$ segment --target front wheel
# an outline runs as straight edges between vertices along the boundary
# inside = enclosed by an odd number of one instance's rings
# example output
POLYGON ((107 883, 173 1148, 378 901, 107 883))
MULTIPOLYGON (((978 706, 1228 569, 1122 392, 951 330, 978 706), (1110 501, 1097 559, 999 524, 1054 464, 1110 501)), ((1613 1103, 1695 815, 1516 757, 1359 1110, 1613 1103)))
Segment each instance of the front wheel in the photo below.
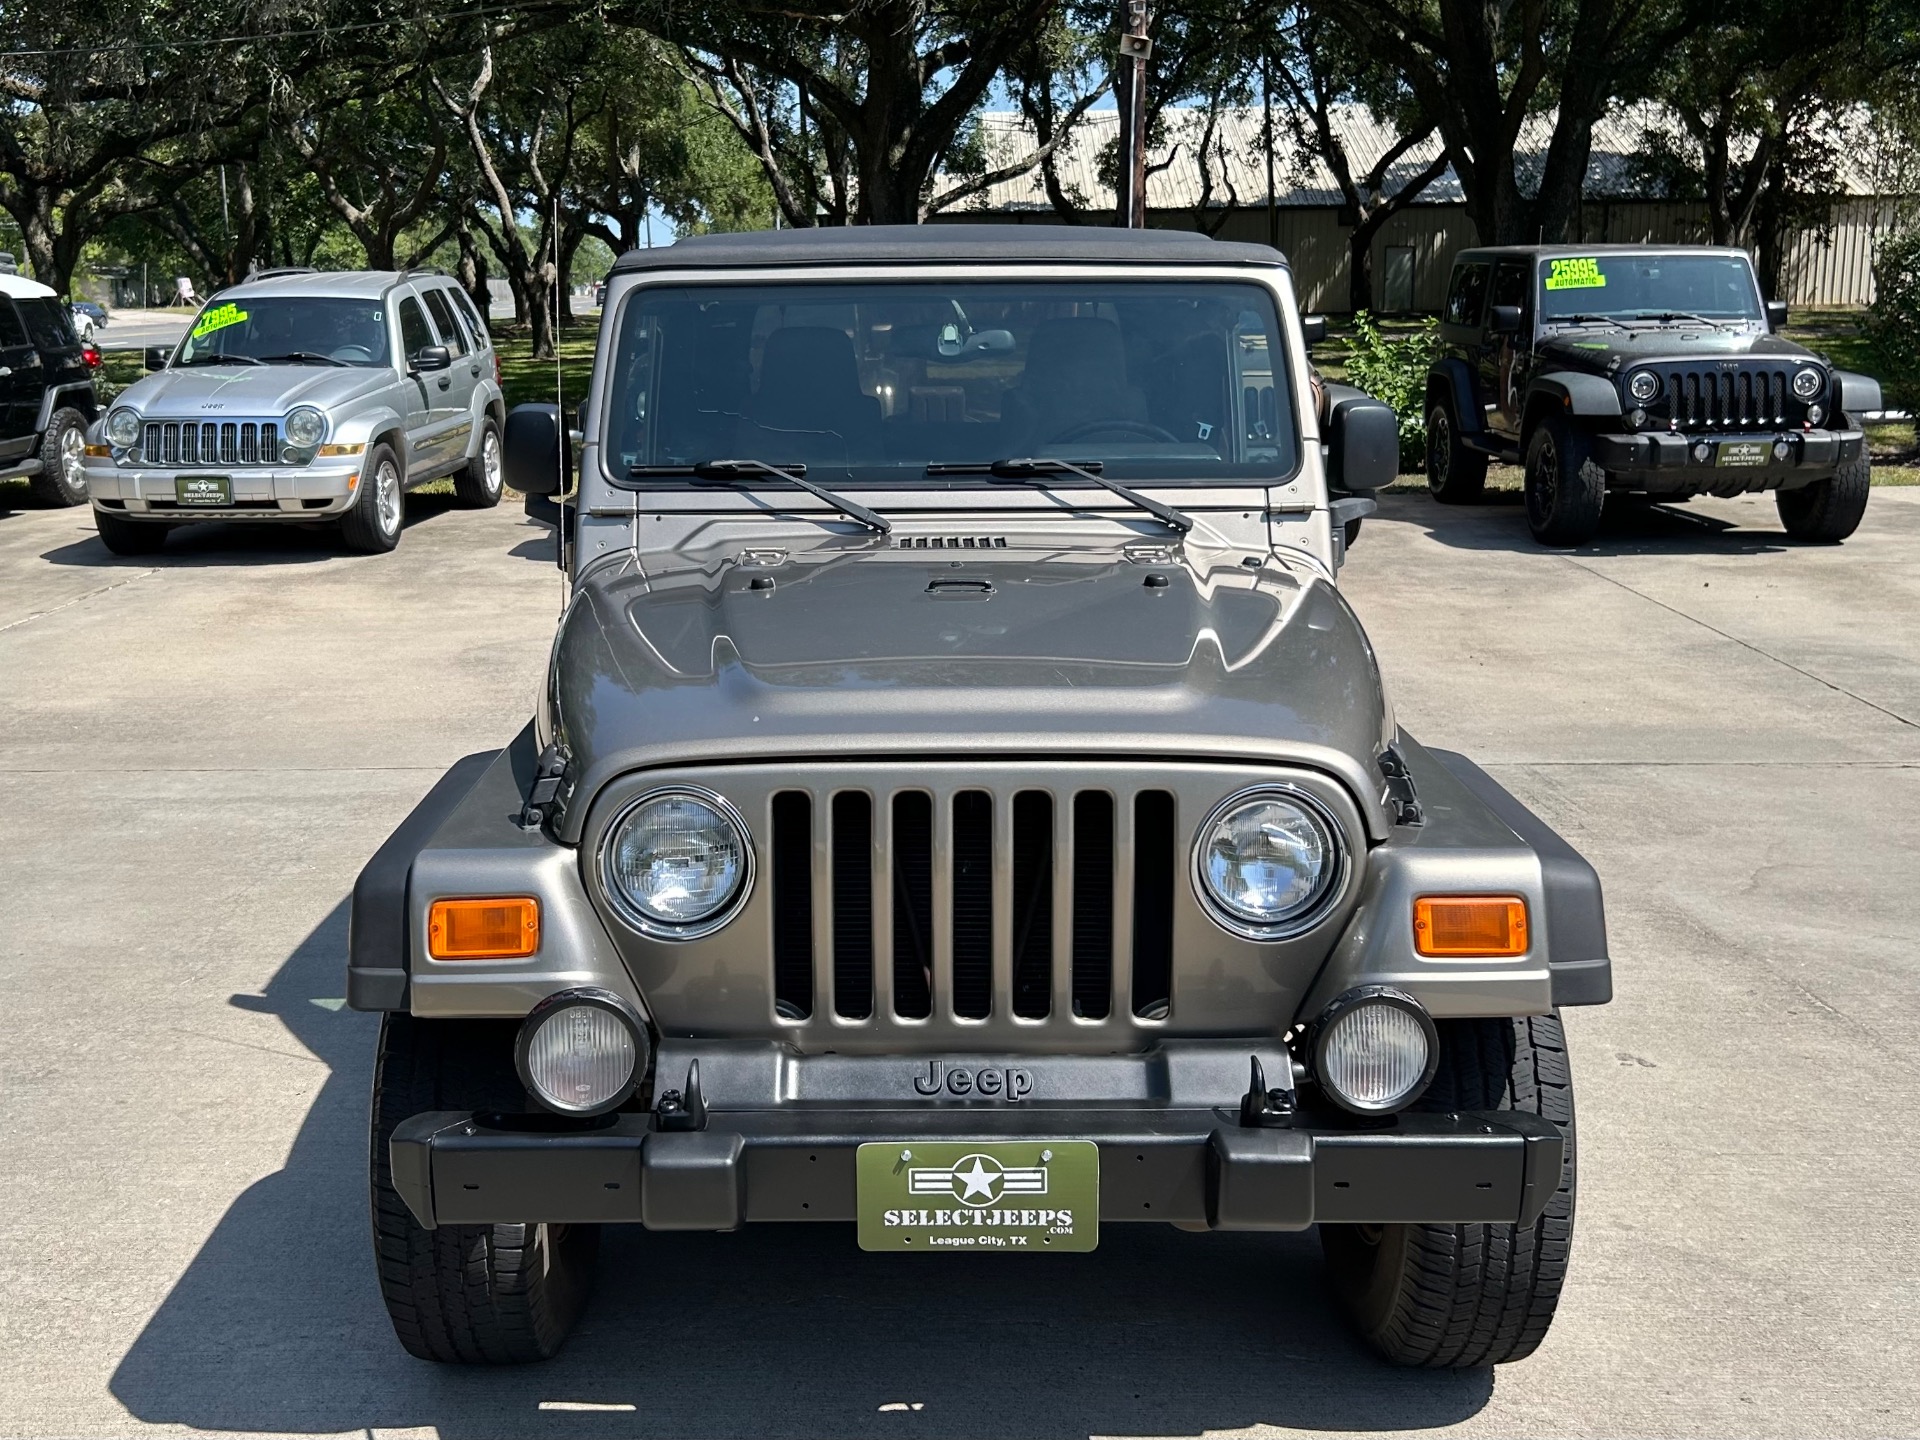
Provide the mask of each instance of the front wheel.
POLYGON ((1785 529, 1792 538, 1809 543, 1837 543, 1851 536, 1862 521, 1871 490, 1871 464, 1863 444, 1861 455, 1842 464, 1833 477, 1793 490, 1776 491, 1776 505, 1785 529))
POLYGON ((1590 541, 1598 531, 1606 490, 1606 473, 1593 459, 1590 437, 1556 415, 1541 422, 1526 441, 1525 498, 1529 526, 1537 542, 1554 547, 1576 546, 1590 541))
POLYGON ((398 457, 389 445, 379 444, 370 452, 352 504, 341 520, 341 536, 347 548, 358 553, 383 553, 393 550, 399 542, 404 522, 404 494, 403 477, 398 457))
POLYGON ((1488 456, 1462 446, 1455 420, 1448 405, 1441 402, 1430 408, 1426 426, 1426 472, 1430 494, 1440 503, 1465 504, 1477 502, 1484 494, 1488 456))
POLYGON ((521 1110, 527 1102, 512 1067, 513 1021, 427 1020, 391 1012, 382 1023, 373 1086, 370 1169, 373 1238, 380 1288, 398 1339, 415 1357, 444 1363, 513 1364, 545 1360, 558 1353, 590 1294, 598 1246, 598 1227, 537 1224, 443 1225, 430 1231, 420 1226, 392 1184, 389 1143, 395 1127, 414 1114, 436 1110, 521 1110))
POLYGON ((501 500, 503 479, 501 438, 497 423, 490 417, 483 421, 479 446, 465 468, 454 476, 454 488, 458 503, 465 508, 493 508, 501 500))
POLYGON ((1553 1320, 1569 1259, 1575 1194, 1574 1107, 1564 1036, 1558 1014, 1533 1018, 1440 1020, 1441 1063, 1433 1084, 1420 1103, 1421 1110, 1527 1110, 1555 1122, 1566 1136, 1560 1184, 1531 1228, 1493 1224, 1425 1225, 1321 1225, 1328 1278, 1336 1296, 1368 1343, 1395 1365, 1470 1369, 1522 1359, 1538 1348, 1553 1320))
POLYGON ((96 509, 94 515, 97 531, 105 547, 115 555, 131 557, 148 555, 158 552, 165 543, 168 526, 157 522, 132 520, 96 509))
POLYGON ((82 505, 88 500, 88 484, 84 465, 86 420, 77 409, 62 407, 54 411, 42 438, 39 454, 42 469, 30 478, 30 491, 42 504, 64 507, 82 505))

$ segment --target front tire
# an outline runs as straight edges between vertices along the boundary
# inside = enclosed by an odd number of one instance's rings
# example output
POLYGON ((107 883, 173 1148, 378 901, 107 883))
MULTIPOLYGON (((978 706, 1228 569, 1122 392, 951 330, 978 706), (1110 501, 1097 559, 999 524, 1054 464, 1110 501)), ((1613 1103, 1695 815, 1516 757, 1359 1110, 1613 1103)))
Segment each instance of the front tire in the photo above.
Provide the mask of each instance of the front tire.
POLYGON ((1551 1325, 1566 1272, 1571 1242, 1575 1188, 1575 1136, 1572 1086, 1561 1024, 1557 1014, 1532 1018, 1440 1020, 1441 1064, 1420 1109, 1446 1111, 1510 1109, 1531 1111, 1560 1125, 1566 1139, 1560 1184, 1535 1225, 1321 1225, 1329 1284, 1367 1342, 1393 1364, 1434 1368, 1474 1368, 1522 1359, 1537 1349, 1551 1325))
POLYGON ((1592 457, 1591 438, 1554 415, 1538 424, 1526 444, 1525 499, 1529 526, 1538 543, 1558 548, 1588 543, 1598 531, 1606 490, 1606 474, 1592 457))
POLYGON ((463 470, 454 475, 454 486, 457 502, 464 508, 479 509, 497 506, 502 496, 503 478, 501 436, 496 422, 490 417, 483 422, 479 446, 474 456, 463 470))
POLYGON ((1776 505, 1785 529, 1794 539, 1810 543, 1838 544, 1852 535, 1863 519, 1871 489, 1871 463, 1863 443, 1861 455, 1842 464, 1834 476, 1796 490, 1776 492, 1776 505))
POLYGON ((1430 495, 1439 502, 1449 504, 1469 504, 1478 502, 1484 495, 1488 458, 1485 454, 1464 447, 1460 441, 1457 424, 1449 406, 1444 402, 1432 406, 1427 417, 1426 440, 1426 471, 1430 495))
POLYGON ((104 545, 113 554, 126 557, 145 556, 158 552, 165 543, 168 526, 163 523, 136 521, 95 509, 94 516, 97 530, 104 545))
POLYGON ((69 507, 85 504, 88 498, 88 485, 84 466, 86 421, 79 411, 63 406, 52 413, 39 450, 41 470, 29 479, 31 492, 43 505, 69 507))
POLYGON ((560 1350, 591 1292, 599 1236, 598 1227, 537 1224, 443 1225, 431 1231, 421 1228, 392 1185, 389 1141, 398 1123, 415 1114, 435 1110, 523 1110, 527 1100, 512 1068, 513 1021, 421 1020, 404 1013, 389 1013, 383 1020, 373 1082, 370 1169, 373 1242, 382 1295, 401 1346, 418 1358, 444 1363, 515 1364, 549 1359, 560 1350))
POLYGON ((341 537, 349 551, 368 554, 389 552, 398 545, 404 524, 404 476, 399 459, 391 447, 383 443, 375 446, 369 455, 353 503, 341 520, 341 537))

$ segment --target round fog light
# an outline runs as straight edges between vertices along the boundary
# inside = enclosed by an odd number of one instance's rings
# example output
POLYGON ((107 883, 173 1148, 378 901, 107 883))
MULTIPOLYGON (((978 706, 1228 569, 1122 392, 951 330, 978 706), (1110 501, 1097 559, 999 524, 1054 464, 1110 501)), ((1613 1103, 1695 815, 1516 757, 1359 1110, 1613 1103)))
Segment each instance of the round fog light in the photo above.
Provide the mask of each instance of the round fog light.
POLYGON ((538 1004, 523 1023, 516 1046, 516 1064, 522 1082, 543 1105, 559 1113, 576 1116, 598 1115, 616 1108, 632 1094, 650 1049, 642 1025, 624 1000, 609 991, 585 988, 556 993, 538 1004))
POLYGON ((1316 1028, 1312 1049, 1314 1074, 1327 1094, 1345 1109, 1363 1114, 1382 1114, 1400 1110, 1417 1099, 1430 1082, 1438 1062, 1436 1035, 1431 1019, 1417 1002, 1402 992, 1381 986, 1366 986, 1343 994, 1325 1011, 1316 1028))

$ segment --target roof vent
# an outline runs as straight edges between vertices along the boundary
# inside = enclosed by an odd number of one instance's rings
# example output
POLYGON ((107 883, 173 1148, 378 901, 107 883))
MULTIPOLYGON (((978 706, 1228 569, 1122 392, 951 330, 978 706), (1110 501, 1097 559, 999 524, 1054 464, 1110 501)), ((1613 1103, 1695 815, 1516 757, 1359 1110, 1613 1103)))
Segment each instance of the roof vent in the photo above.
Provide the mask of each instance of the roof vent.
POLYGON ((1008 543, 1005 537, 990 536, 919 535, 917 536, 896 536, 896 548, 909 549, 1005 549, 1008 543))

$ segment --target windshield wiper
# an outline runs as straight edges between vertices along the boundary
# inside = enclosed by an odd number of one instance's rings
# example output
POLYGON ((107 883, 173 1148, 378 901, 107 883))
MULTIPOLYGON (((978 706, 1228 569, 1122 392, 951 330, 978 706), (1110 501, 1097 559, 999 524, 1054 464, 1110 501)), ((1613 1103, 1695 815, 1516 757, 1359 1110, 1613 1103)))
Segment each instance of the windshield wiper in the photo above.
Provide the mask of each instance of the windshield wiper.
POLYGON ((928 475, 961 474, 986 474, 998 479, 1025 480, 1048 474, 1070 473, 1081 477, 1138 506, 1178 533, 1185 534, 1195 528, 1192 518, 1173 507, 1139 493, 1101 475, 1102 462, 1090 461, 1083 465, 1052 458, 1006 458, 989 462, 934 462, 925 467, 928 475))
POLYGON ((287 363, 313 363, 345 368, 346 363, 331 356, 314 352, 296 351, 261 358, 261 364, 287 363))
POLYGON ((246 355, 208 355, 194 357, 179 361, 178 365, 187 366, 243 363, 259 366, 267 363, 257 357, 246 355))
POLYGON ((754 459, 727 458, 697 461, 689 465, 659 465, 637 464, 629 467, 628 475, 635 478, 689 477, 705 481, 735 482, 749 475, 764 474, 784 481, 811 494, 867 528, 881 534, 891 533, 891 522, 868 508, 805 479, 806 466, 802 464, 777 465, 754 459))
POLYGON ((1619 318, 1601 314, 1584 312, 1566 316, 1552 317, 1552 323, 1567 325, 1601 324, 1618 328, 1627 328, 1626 322, 1619 318))
POLYGON ((1687 321, 1702 324, 1717 330, 1723 328, 1720 322, 1708 318, 1691 312, 1671 311, 1645 313, 1642 317, 1655 323, 1665 324, 1680 321, 1687 321))

